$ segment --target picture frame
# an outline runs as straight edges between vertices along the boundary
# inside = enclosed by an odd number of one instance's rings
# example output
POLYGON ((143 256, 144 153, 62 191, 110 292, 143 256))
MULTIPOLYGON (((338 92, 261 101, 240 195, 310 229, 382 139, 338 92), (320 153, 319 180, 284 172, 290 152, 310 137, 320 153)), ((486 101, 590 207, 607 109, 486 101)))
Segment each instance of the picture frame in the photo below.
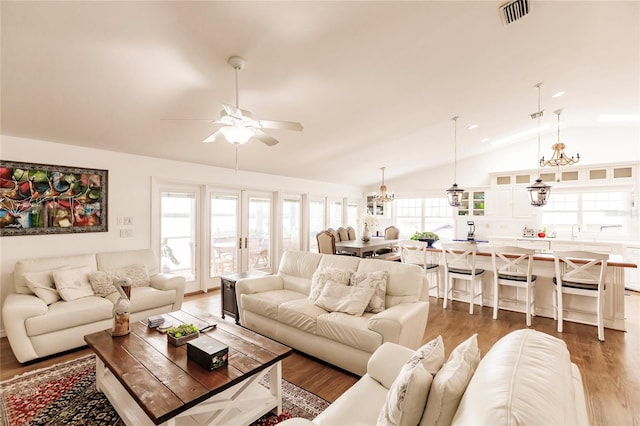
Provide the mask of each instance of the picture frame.
POLYGON ((108 232, 108 171, 106 170, 0 160, 0 237, 10 236, 100 232, 108 232))

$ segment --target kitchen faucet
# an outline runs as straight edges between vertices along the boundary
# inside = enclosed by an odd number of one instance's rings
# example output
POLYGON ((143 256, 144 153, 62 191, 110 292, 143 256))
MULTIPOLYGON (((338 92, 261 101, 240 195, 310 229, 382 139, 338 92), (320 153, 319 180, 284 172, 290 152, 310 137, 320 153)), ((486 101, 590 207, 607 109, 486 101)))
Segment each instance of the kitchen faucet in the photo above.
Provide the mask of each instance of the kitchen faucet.
POLYGON ((575 230, 576 227, 578 232, 582 231, 581 230, 579 225, 577 224, 573 224, 571 230, 571 238, 573 241, 576 237, 575 230))

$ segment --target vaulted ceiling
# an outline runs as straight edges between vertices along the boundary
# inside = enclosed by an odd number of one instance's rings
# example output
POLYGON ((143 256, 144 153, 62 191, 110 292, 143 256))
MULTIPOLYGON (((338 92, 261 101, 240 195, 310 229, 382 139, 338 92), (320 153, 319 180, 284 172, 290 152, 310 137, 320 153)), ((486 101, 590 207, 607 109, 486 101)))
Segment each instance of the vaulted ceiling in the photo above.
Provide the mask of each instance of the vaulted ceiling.
POLYGON ((210 1, 117 2, 69 1, 17 2, 1 1, 1 84, 1 134, 234 168, 235 148, 226 142, 200 143, 217 128, 207 121, 164 120, 170 118, 218 119, 222 103, 234 104, 234 70, 226 63, 230 55, 243 55, 247 64, 240 74, 240 106, 260 118, 302 122, 304 132, 277 130, 268 132, 281 142, 271 148, 254 139, 239 148, 239 169, 364 186, 379 183, 379 167, 387 166, 387 179, 452 162, 453 124, 450 118, 458 114, 458 157, 467 157, 498 148, 490 142, 533 127, 528 115, 537 110, 535 84, 542 81, 543 122, 555 126, 554 109, 563 108, 562 124, 568 128, 599 126, 597 116, 602 113, 638 113, 640 102, 640 18, 638 1, 532 1, 530 14, 510 25, 503 25, 496 1, 354 2, 280 2, 210 1), (567 92, 561 98, 550 98, 557 91, 567 92), (479 124, 477 129, 467 130, 469 124, 479 124))

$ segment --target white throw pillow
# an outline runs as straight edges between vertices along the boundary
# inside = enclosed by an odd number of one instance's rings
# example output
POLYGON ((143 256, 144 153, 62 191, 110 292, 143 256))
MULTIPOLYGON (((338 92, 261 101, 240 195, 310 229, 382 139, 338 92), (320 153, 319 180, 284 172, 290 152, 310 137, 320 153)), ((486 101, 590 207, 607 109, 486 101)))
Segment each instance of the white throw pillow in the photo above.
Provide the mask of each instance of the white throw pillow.
POLYGON ((414 426, 419 423, 424 410, 429 390, 433 380, 433 376, 425 370, 418 358, 412 359, 405 363, 400 372, 388 391, 386 399, 377 419, 377 425, 401 426, 408 425, 414 426))
POLYGON ((420 425, 450 425, 457 409, 463 394, 480 361, 480 353, 477 343, 477 333, 460 344, 450 355, 447 361, 435 376, 431 388, 422 420, 420 425))
POLYGON ((92 296, 94 293, 88 279, 89 274, 93 271, 87 266, 83 267, 59 270, 53 270, 53 276, 55 285, 59 293, 63 300, 68 301, 75 300, 84 297, 92 296))
POLYGON ((29 289, 39 298, 49 305, 61 299, 59 294, 54 285, 53 271, 39 271, 35 272, 28 272, 23 275, 29 289))
POLYGON ((409 360, 419 359, 425 369, 434 376, 436 375, 443 365, 445 360, 445 352, 443 338, 439 335, 438 337, 432 340, 416 350, 414 354, 409 360))
POLYGON ((128 266, 113 270, 109 272, 120 278, 130 278, 132 282, 132 287, 144 287, 150 285, 150 279, 148 269, 146 265, 142 264, 133 264, 128 266))
POLYGON ((308 298, 315 302, 320 295, 327 281, 332 281, 339 284, 348 285, 352 272, 353 271, 331 267, 327 267, 325 268, 317 269, 314 273, 312 277, 310 292, 308 298))
POLYGON ((116 276, 111 273, 103 271, 97 271, 90 274, 88 278, 92 288, 95 295, 103 297, 113 293, 118 291, 117 290, 113 283, 116 276))
POLYGON ((348 286, 336 283, 330 280, 326 282, 320 295, 314 304, 330 312, 342 312, 357 316, 361 316, 373 294, 374 289, 348 286))
POLYGON ((362 272, 356 272, 351 275, 350 285, 357 287, 370 288, 374 289, 374 293, 365 310, 367 312, 377 313, 382 312, 385 308, 385 303, 386 289, 389 272, 385 270, 386 271, 362 272))

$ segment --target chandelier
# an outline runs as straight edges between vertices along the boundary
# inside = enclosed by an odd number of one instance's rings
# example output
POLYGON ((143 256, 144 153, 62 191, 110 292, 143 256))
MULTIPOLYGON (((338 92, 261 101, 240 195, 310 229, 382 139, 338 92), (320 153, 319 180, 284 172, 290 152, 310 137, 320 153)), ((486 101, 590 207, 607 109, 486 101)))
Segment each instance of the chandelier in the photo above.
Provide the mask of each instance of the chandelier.
POLYGON ((451 119, 454 121, 454 183, 450 188, 446 190, 448 201, 450 206, 455 207, 459 207, 461 204, 462 193, 465 191, 463 189, 459 188, 456 182, 457 164, 457 122, 458 116, 456 116, 451 119))
MULTIPOLYGON (((545 184, 539 176, 537 180, 531 186, 527 187, 529 193, 532 206, 542 206, 546 205, 551 190, 551 186, 545 184)), ((540 119, 543 114, 543 111, 540 107, 540 89, 543 83, 539 83, 534 86, 538 89, 538 111, 530 115, 531 119, 537 118, 538 124, 538 158, 540 158, 540 119)), ((543 166, 541 159, 538 169, 538 176, 540 172, 539 168, 543 166)))
POLYGON ((545 161, 544 156, 540 159, 540 167, 549 166, 553 167, 558 166, 572 165, 576 163, 580 160, 579 153, 577 153, 575 159, 573 156, 569 157, 565 154, 564 150, 566 146, 564 143, 560 142, 560 114, 562 113, 562 109, 559 109, 553 112, 557 114, 558 122, 557 130, 558 134, 558 142, 551 146, 554 151, 551 159, 545 161))
POLYGON ((386 167, 381 167, 380 169, 382 172, 382 183, 380 187, 380 194, 374 193, 373 196, 373 200, 378 203, 383 203, 390 202, 394 200, 394 193, 387 193, 387 187, 384 182, 384 171, 386 167))

